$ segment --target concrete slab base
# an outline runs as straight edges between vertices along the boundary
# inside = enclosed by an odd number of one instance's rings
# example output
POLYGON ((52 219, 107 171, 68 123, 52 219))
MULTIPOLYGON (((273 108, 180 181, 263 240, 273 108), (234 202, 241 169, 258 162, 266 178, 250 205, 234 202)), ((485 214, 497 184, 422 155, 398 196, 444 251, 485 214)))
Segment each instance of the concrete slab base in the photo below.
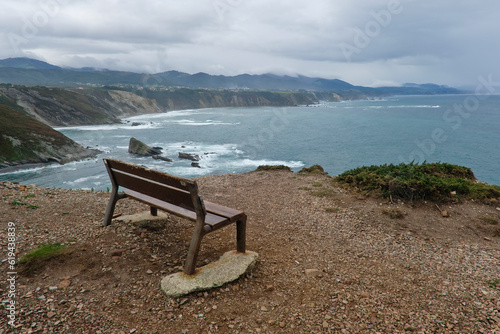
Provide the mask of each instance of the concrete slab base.
POLYGON ((244 253, 239 253, 235 251, 226 252, 226 253, 217 261, 197 269, 195 275, 187 275, 183 272, 172 274, 163 278, 161 282, 161 288, 166 295, 176 298, 196 291, 202 291, 221 286, 227 283, 235 280, 247 273, 252 271, 258 258, 258 254, 251 251, 244 253))

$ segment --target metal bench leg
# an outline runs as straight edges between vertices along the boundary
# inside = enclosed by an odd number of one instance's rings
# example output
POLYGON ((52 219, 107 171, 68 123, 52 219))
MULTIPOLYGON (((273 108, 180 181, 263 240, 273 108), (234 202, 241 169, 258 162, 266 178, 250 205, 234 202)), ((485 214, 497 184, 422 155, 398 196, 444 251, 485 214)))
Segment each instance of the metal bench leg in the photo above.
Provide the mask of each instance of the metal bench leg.
POLYGON ((118 200, 123 198, 126 196, 123 194, 118 193, 118 188, 114 186, 111 192, 111 196, 106 210, 105 215, 103 222, 103 226, 107 226, 111 224, 112 219, 115 207, 116 204, 118 200))
POLYGON ((158 211, 156 207, 151 206, 150 208, 150 212, 152 216, 156 216, 158 215, 158 211))
POLYGON ((247 219, 246 214, 245 216, 236 222, 237 232, 237 252, 245 253, 246 251, 246 221, 247 219))

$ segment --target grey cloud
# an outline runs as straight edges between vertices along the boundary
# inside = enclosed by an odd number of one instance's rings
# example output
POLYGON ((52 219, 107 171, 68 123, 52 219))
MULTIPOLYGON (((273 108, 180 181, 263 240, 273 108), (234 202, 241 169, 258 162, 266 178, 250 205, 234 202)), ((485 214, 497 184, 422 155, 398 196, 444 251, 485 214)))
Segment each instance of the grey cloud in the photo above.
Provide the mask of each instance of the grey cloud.
POLYGON ((235 75, 243 72, 256 73, 260 71, 293 74, 315 75, 346 80, 358 84, 370 84, 376 82, 434 82, 453 85, 474 81, 478 75, 500 74, 496 68, 500 47, 497 42, 497 32, 500 26, 496 16, 500 9, 500 1, 484 0, 480 2, 441 0, 428 1, 392 0, 351 1, 347 0, 252 0, 142 0, 73 0, 3 0, 0 16, 0 58, 28 55, 60 65, 107 67, 114 69, 150 72, 158 72, 175 69, 192 73, 202 71, 217 74, 235 75))

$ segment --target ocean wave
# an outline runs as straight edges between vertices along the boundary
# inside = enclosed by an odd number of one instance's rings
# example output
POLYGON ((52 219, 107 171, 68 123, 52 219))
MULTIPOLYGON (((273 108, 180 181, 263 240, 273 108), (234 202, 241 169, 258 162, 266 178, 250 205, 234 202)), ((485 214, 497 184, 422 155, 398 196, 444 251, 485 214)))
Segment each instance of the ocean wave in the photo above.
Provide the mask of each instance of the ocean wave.
MULTIPOLYGON (((76 185, 82 183, 88 183, 93 180, 98 180, 102 178, 104 176, 102 175, 97 175, 93 176, 83 177, 70 181, 68 181, 62 182, 69 185, 76 185)), ((103 182, 97 182, 95 181, 91 183, 98 185, 102 183, 103 182)))
POLYGON ((140 130, 156 128, 158 127, 158 124, 153 123, 133 125, 128 123, 119 123, 121 124, 105 125, 91 125, 83 126, 61 127, 54 128, 54 129, 63 133, 67 131, 110 131, 126 129, 127 130, 140 130))
POLYGON ((159 120, 168 118, 183 117, 194 115, 209 115, 214 113, 209 107, 205 109, 191 109, 181 110, 169 111, 160 113, 139 115, 125 118, 125 120, 132 121, 138 121, 159 120))
POLYGON ((37 163, 15 166, 12 167, 20 169, 10 170, 6 172, 0 172, 0 175, 15 175, 26 174, 31 173, 38 174, 46 170, 61 169, 65 171, 73 171, 78 170, 79 166, 87 163, 92 160, 97 161, 98 159, 89 158, 81 160, 69 162, 64 164, 60 164, 55 162, 46 164, 41 163, 37 163))
POLYGON ((171 120, 167 122, 172 123, 176 123, 182 125, 195 126, 199 126, 220 125, 238 125, 241 123, 239 122, 231 123, 219 121, 209 120, 204 121, 206 122, 202 122, 186 119, 182 119, 180 120, 171 120))
POLYGON ((393 105, 385 106, 375 105, 371 105, 369 106, 347 106, 342 108, 345 109, 357 109, 362 108, 363 110, 374 109, 378 110, 381 109, 434 109, 441 108, 441 106, 439 105, 393 105))
POLYGON ((166 144, 157 142, 151 145, 162 147, 165 151, 182 152, 187 152, 197 154, 213 153, 221 155, 225 154, 236 153, 242 153, 238 149, 237 145, 232 143, 222 144, 211 144, 200 142, 175 142, 166 144))
POLYGON ((394 106, 388 106, 384 108, 440 108, 440 105, 398 105, 394 106))
POLYGON ((305 166, 305 164, 301 161, 292 161, 274 160, 270 160, 262 159, 258 160, 246 159, 242 159, 240 160, 234 160, 228 163, 229 166, 242 168, 245 167, 257 167, 263 165, 283 165, 287 166, 291 168, 299 168, 305 166))

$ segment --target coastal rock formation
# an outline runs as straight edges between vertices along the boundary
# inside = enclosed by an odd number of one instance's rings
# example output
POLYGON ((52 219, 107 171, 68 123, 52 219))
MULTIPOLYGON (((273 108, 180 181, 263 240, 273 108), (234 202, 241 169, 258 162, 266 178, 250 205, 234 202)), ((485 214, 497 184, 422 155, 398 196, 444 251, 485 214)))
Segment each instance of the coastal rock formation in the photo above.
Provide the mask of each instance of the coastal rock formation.
POLYGON ((133 137, 130 138, 128 151, 129 153, 144 156, 153 156, 161 154, 161 148, 155 147, 151 147, 137 139, 133 137))
POLYGON ((38 120, 50 126, 68 126, 94 124, 105 124, 120 123, 120 118, 147 113, 155 113, 165 111, 154 100, 146 98, 131 92, 112 90, 80 89, 71 89, 40 87, 8 86, 0 86, 0 101, 10 107, 38 120))
POLYGON ((50 163, 56 162, 60 164, 96 156, 101 151, 83 147, 59 132, 44 124, 37 120, 27 116, 22 113, 0 105, 0 168, 25 164, 50 163))
POLYGON ((168 162, 172 162, 173 160, 163 156, 157 155, 152 156, 153 159, 162 160, 168 162))
POLYGON ((181 159, 185 159, 193 161, 199 161, 201 156, 193 154, 189 153, 179 152, 178 158, 179 157, 181 159))

